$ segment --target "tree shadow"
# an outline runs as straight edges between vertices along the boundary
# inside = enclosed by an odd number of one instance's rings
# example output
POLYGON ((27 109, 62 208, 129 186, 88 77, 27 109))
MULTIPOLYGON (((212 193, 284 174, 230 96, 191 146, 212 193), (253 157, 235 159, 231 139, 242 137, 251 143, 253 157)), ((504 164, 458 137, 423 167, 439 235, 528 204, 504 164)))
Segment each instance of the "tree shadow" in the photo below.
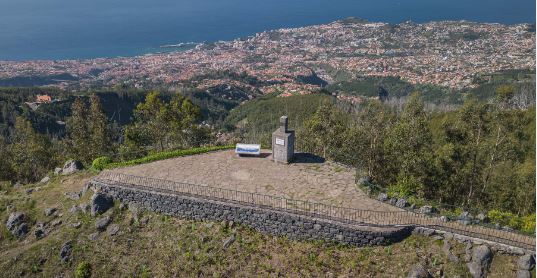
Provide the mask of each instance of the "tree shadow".
POLYGON ((311 164, 318 163, 324 163, 325 161, 325 159, 324 158, 313 154, 307 153, 295 153, 293 157, 292 163, 313 163, 311 164))

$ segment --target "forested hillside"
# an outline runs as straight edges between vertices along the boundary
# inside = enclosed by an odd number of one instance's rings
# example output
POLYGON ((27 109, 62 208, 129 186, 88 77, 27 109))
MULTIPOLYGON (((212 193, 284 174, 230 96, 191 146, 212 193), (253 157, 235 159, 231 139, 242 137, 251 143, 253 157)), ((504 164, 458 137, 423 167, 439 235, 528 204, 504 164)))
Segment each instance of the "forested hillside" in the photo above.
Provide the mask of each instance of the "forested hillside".
MULTIPOLYGON (((514 215, 522 217, 535 214, 535 76, 533 72, 509 71, 500 73, 475 77, 476 88, 466 92, 445 92, 443 88, 409 84, 396 78, 369 78, 333 84, 323 90, 307 95, 285 95, 277 92, 245 101, 249 97, 232 88, 214 88, 204 91, 188 89, 180 93, 163 90, 159 92, 123 89, 74 93, 50 88, 6 88, 0 90, 0 152, 0 180, 24 183, 37 181, 69 158, 77 159, 89 167, 97 157, 102 161, 124 161, 163 151, 219 144, 231 144, 236 142, 259 143, 270 148, 271 133, 276 129, 280 115, 288 115, 291 128, 297 131, 297 150, 309 152, 356 167, 357 180, 365 181, 372 191, 406 198, 418 205, 432 203, 450 210, 496 211, 499 217, 514 215), (360 93, 363 98, 360 102, 343 101, 338 96, 342 91, 360 93), (51 95, 53 102, 31 106, 37 95, 51 95), (436 97, 436 94, 454 96, 457 101, 436 97)), ((523 219, 509 225, 523 230, 523 219)))

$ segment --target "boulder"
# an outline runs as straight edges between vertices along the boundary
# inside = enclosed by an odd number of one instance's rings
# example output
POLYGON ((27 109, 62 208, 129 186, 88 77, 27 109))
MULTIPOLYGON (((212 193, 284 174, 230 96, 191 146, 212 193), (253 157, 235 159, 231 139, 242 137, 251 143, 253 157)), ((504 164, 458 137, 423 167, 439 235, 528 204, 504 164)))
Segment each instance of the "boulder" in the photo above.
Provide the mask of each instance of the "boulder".
POLYGON ((106 194, 99 192, 97 192, 92 196, 91 201, 91 215, 94 216, 105 212, 109 209, 114 206, 113 198, 110 196, 106 194))
POLYGON ((96 220, 95 225, 95 226, 98 231, 104 231, 108 225, 110 223, 111 219, 109 216, 105 216, 105 217, 100 218, 96 220))
POLYGON ((76 160, 68 160, 64 165, 62 169, 62 175, 69 175, 76 172, 84 169, 83 165, 80 161, 76 160))
POLYGON ((472 254, 472 261, 467 264, 469 271, 474 278, 481 278, 486 277, 487 272, 491 262, 493 254, 489 247, 485 245, 481 245, 474 248, 472 254))
POLYGON ((358 178, 357 184, 364 186, 371 186, 371 178, 369 177, 363 177, 359 179, 358 178))
POLYGON ((390 198, 388 202, 390 205, 396 205, 397 201, 397 199, 395 198, 390 198))
POLYGON ((72 249, 72 242, 70 241, 66 241, 62 246, 60 250, 60 258, 63 263, 68 262, 70 258, 72 249))
POLYGON ((77 223, 73 223, 72 226, 73 228, 77 229, 81 227, 82 223, 80 222, 75 222, 77 223))
POLYGON ((463 211, 459 216, 458 220, 472 220, 473 218, 473 217, 469 212, 465 211, 463 211))
POLYGON ((532 270, 535 265, 535 259, 533 255, 529 254, 519 257, 518 262, 517 260, 518 269, 521 270, 528 270, 528 271, 532 270))
POLYGON ((119 231, 119 225, 115 224, 113 224, 108 227, 107 232, 110 236, 112 236, 116 235, 119 231))
POLYGON ((436 213, 437 211, 437 209, 435 207, 426 205, 424 206, 423 206, 419 209, 419 213, 424 214, 429 214, 436 213))
POLYGON ((24 213, 18 212, 12 212, 8 218, 7 222, 6 223, 6 227, 11 233, 13 235, 20 238, 21 237, 25 236, 28 232, 29 228, 27 224, 26 222, 25 224, 26 218, 26 217, 24 213))
POLYGON ((385 193, 379 193, 377 197, 377 201, 378 200, 382 202, 384 202, 388 200, 388 195, 385 193))
POLYGON ((395 205, 396 207, 403 208, 408 206, 408 202, 403 198, 399 198, 401 199, 398 199, 395 205))
POLYGON ((232 235, 224 241, 223 246, 224 248, 228 248, 235 240, 236 239, 234 234, 232 235))
POLYGON ((58 167, 56 169, 55 167, 54 174, 56 175, 60 175, 62 173, 63 169, 58 167))
POLYGON ((488 217, 483 213, 479 213, 476 217, 476 219, 480 221, 480 222, 484 222, 488 221, 488 217))
POLYGON ((28 232, 29 231, 29 227, 27 223, 22 223, 13 230, 11 231, 13 235, 20 238, 25 236, 28 232))
POLYGON ((448 222, 449 220, 450 219, 446 216, 441 216, 440 219, 442 222, 448 222))
POLYGON ((486 277, 486 276, 482 269, 477 263, 473 262, 470 262, 466 264, 470 273, 473 278, 482 278, 486 277))
POLYGON ((54 220, 49 224, 54 227, 58 226, 62 224, 62 220, 60 219, 56 219, 54 220))
POLYGON ((88 239, 93 241, 97 239, 99 235, 99 233, 97 232, 95 233, 91 233, 93 234, 88 235, 88 239))
POLYGON ((9 216, 7 221, 6 224, 7 229, 11 231, 12 230, 17 226, 23 223, 24 223, 26 217, 24 213, 18 212, 12 212, 9 216))
POLYGON ((489 247, 485 245, 481 245, 474 248, 473 247, 472 260, 473 262, 477 262, 480 266, 487 268, 490 264, 491 263, 493 254, 489 247))
POLYGON ((53 207, 49 208, 48 208, 44 210, 44 212, 45 216, 50 216, 54 214, 57 210, 57 208, 53 207))
POLYGON ((472 256, 472 252, 473 246, 471 242, 467 242, 465 248, 465 253, 464 258, 465 262, 471 262, 472 256))
POLYGON ((527 270, 519 270, 521 269, 517 270, 516 274, 516 278, 531 278, 531 272, 527 270))
POLYGON ((424 266, 423 264, 417 263, 418 264, 414 264, 411 269, 407 276, 407 278, 426 278, 431 277, 431 276, 424 266))
POLYGON ((47 176, 46 176, 39 182, 42 183, 46 183, 50 181, 50 178, 47 176))
POLYGON ((43 223, 38 223, 35 228, 34 233, 34 235, 36 239, 40 239, 44 237, 45 235, 45 231, 43 223))

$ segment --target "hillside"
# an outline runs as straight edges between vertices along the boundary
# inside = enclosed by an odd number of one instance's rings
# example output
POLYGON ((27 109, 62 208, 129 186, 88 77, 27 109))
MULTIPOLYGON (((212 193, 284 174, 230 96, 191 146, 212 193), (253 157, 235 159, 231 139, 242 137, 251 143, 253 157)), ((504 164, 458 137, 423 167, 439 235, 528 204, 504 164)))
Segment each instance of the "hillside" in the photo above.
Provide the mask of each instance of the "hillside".
POLYGON ((305 120, 315 113, 318 107, 323 103, 333 102, 333 98, 326 94, 297 95, 286 97, 279 97, 276 93, 257 98, 233 109, 225 119, 223 125, 228 131, 236 130, 247 142, 260 142, 267 145, 270 145, 270 135, 276 128, 278 124, 278 120, 281 115, 288 115, 291 130, 301 128, 305 120))
MULTIPOLYGON (((87 270, 94 277, 120 276, 145 277, 232 277, 272 276, 384 277, 405 276, 416 263, 421 262, 436 277, 470 277, 463 260, 465 249, 464 245, 454 242, 452 252, 462 259, 458 262, 451 261, 443 250, 444 243, 437 238, 414 235, 401 242, 386 246, 358 248, 325 242, 300 242, 261 234, 238 224, 191 221, 139 210, 116 202, 114 207, 103 214, 112 218, 107 230, 97 234, 95 223, 104 216, 93 217, 79 209, 73 210, 74 206, 82 207, 89 202, 93 191, 89 190, 78 199, 71 197, 83 189, 85 182, 95 174, 85 171, 74 175, 53 177, 47 184, 33 184, 17 188, 3 186, 0 198, 2 223, 6 223, 9 214, 14 211, 24 212, 29 217, 30 232, 24 239, 14 239, 3 224, 0 242, 0 269, 5 277, 16 277, 53 276, 74 277, 78 267, 78 275, 87 270), (71 242, 71 251, 65 263, 61 261, 60 251, 67 241, 71 242), (37 240, 34 234, 37 223, 44 223, 45 236, 37 240), (45 210, 52 208, 58 209, 49 216, 45 216, 45 210)), ((491 264, 489 277, 513 277, 517 268, 515 257, 495 253, 491 264)))

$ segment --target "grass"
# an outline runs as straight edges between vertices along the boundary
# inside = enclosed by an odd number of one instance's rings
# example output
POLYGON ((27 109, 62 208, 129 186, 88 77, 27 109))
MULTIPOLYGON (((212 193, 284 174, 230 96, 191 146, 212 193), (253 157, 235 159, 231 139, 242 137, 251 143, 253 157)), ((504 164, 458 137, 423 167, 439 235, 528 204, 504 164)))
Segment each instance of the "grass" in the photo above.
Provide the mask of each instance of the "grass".
POLYGON ((231 145, 226 146, 221 146, 203 147, 181 150, 168 151, 151 154, 147 156, 140 158, 127 161, 120 162, 116 162, 108 163, 102 166, 103 169, 111 169, 120 167, 131 166, 167 159, 184 156, 206 153, 208 152, 229 149, 235 148, 231 145))
MULTIPOLYGON (((417 261, 426 261, 432 274, 443 272, 446 277, 470 277, 464 263, 451 263, 441 250, 442 243, 424 236, 412 236, 401 242, 388 246, 358 248, 321 241, 292 241, 285 238, 262 234, 240 224, 230 228, 218 222, 192 221, 145 211, 140 216, 150 220, 146 224, 136 220, 129 210, 120 210, 118 204, 107 212, 120 227, 119 235, 109 236, 105 231, 94 241, 87 238, 89 234, 95 233, 95 218, 80 212, 72 214, 67 211, 73 205, 88 202, 92 192, 88 192, 79 200, 71 200, 63 193, 67 191, 77 192, 94 173, 82 172, 68 177, 55 177, 46 185, 39 185, 40 189, 28 196, 25 192, 26 188, 10 189, 0 196, 0 201, 32 215, 35 221, 45 222, 54 219, 43 215, 43 209, 53 206, 58 207, 62 224, 42 239, 36 240, 31 234, 24 240, 2 237, 0 241, 0 271, 3 277, 35 276, 52 277, 61 274, 65 277, 74 277, 77 271, 90 269, 92 277, 266 277, 278 276, 295 277, 299 276, 386 277, 403 277, 417 261), (62 243, 72 239, 73 249, 71 260, 67 263, 61 263, 59 253, 62 243), (234 233, 237 240, 227 248, 223 248, 223 242, 234 233), (71 225, 81 221, 81 227, 77 229, 71 225)), ((499 254, 494 256, 490 277, 513 277, 517 258, 499 254)), ((465 250, 463 245, 453 243, 456 254, 460 255, 465 250)), ((0 217, 4 223, 10 213, 2 209, 0 217)))

